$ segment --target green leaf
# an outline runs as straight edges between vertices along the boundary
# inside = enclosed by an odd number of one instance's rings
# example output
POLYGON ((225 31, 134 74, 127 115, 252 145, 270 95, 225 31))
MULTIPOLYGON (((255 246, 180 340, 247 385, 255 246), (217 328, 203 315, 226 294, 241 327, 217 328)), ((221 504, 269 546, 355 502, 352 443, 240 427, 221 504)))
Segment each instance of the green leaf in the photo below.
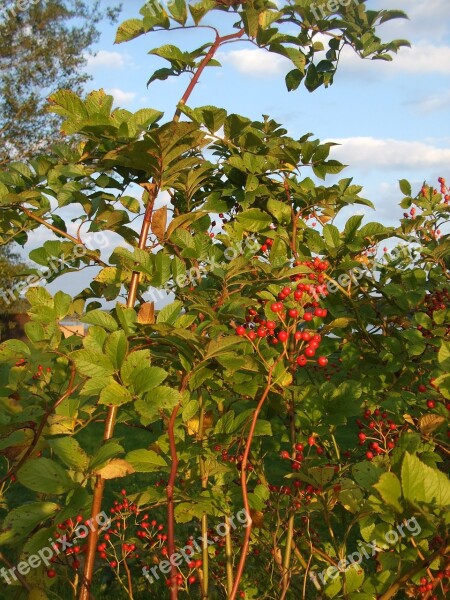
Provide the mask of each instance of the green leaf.
POLYGON ((126 455, 126 459, 134 468, 136 472, 146 473, 157 472, 168 466, 165 459, 152 450, 138 449, 130 452, 126 455))
POLYGON ((128 342, 124 332, 121 329, 120 331, 116 331, 109 336, 105 344, 104 350, 106 355, 111 361, 117 371, 121 368, 126 356, 128 352, 128 342))
POLYGON ((450 371, 450 342, 444 341, 443 342, 438 354, 438 358, 439 366, 444 370, 448 372, 450 371))
POLYGON ((144 418, 152 418, 159 413, 160 410, 173 409, 178 404, 182 402, 182 397, 178 390, 173 389, 166 386, 159 386, 151 391, 146 397, 145 399, 138 400, 135 404, 137 412, 144 418))
POLYGON ((411 185, 406 179, 402 179, 400 180, 399 181, 399 185, 400 189, 405 196, 409 196, 409 198, 412 194, 412 190, 411 185))
POLYGON ((133 397, 131 393, 125 387, 114 381, 102 390, 99 399, 99 403, 111 406, 120 406, 127 403, 132 401, 133 397))
POLYGON ((340 235, 339 230, 336 226, 330 224, 326 224, 323 229, 323 235, 328 248, 336 249, 340 247, 341 243, 340 235))
POLYGON ((8 513, 3 521, 0 533, 0 544, 5 544, 16 543, 29 537, 35 527, 49 519, 59 510, 59 505, 54 503, 46 502, 29 502, 12 510, 8 513))
POLYGON ((404 511, 400 501, 402 493, 400 481, 394 473, 390 472, 385 472, 381 477, 378 482, 373 486, 379 493, 386 504, 395 510, 395 511, 400 514, 404 511))
POLYGON ((62 319, 68 315, 72 302, 71 296, 60 291, 58 291, 54 297, 54 307, 56 312, 56 316, 58 319, 62 319))
POLYGON ((297 69, 293 69, 287 74, 285 79, 286 85, 288 91, 295 91, 299 87, 305 76, 303 72, 297 69))
POLYGON ((266 230, 272 221, 271 216, 256 208, 251 209, 247 210, 237 215, 237 221, 245 230, 257 232, 266 230))
POLYGON ((97 469, 105 464, 112 458, 116 457, 120 454, 124 452, 123 448, 117 441, 113 440, 109 440, 101 446, 97 452, 92 458, 89 467, 91 471, 97 470, 97 469))
POLYGON ((109 357, 102 354, 89 350, 81 350, 72 353, 70 356, 74 362, 79 373, 82 375, 90 377, 105 377, 114 374, 115 368, 109 357))
POLYGON ((121 369, 120 373, 122 381, 127 385, 131 384, 133 379, 133 374, 135 370, 144 366, 149 366, 151 359, 150 351, 147 349, 143 350, 138 350, 133 352, 128 355, 121 369))
POLYGON ((175 322, 178 317, 183 306, 182 302, 177 300, 170 304, 166 306, 158 313, 157 318, 157 324, 166 323, 173 326, 175 322))
POLYGON ((74 487, 74 483, 67 473, 65 469, 55 462, 46 458, 38 458, 27 462, 19 470, 17 474, 18 481, 26 487, 34 491, 46 494, 62 494, 74 487))
POLYGON ((0 345, 0 361, 5 362, 11 360, 16 361, 21 358, 25 358, 30 356, 30 350, 27 345, 23 342, 15 339, 11 339, 4 342, 0 345))
POLYGON ((269 199, 267 203, 267 209, 279 223, 285 224, 289 224, 291 221, 291 208, 286 204, 277 200, 269 199))
POLYGON ((59 459, 69 467, 78 470, 82 470, 86 469, 89 463, 89 458, 86 452, 81 447, 77 440, 72 437, 63 437, 59 438, 54 438, 47 441, 50 447, 59 459))
MULTIPOLYGON (((364 582, 365 576, 364 572, 360 564, 351 564, 349 568, 345 570, 346 592, 347 594, 351 594, 360 588, 364 582)), ((351 596, 356 600, 356 596, 351 596)))
POLYGON ((130 380, 136 394, 140 395, 153 389, 161 384, 168 376, 168 372, 159 367, 155 367, 143 366, 145 367, 136 369, 131 376, 130 380))
POLYGON ((427 504, 448 509, 450 505, 450 482, 447 476, 443 473, 434 468, 429 467, 419 460, 419 458, 406 452, 403 461, 401 472, 402 489, 404 498, 413 505, 418 505, 427 504))
POLYGON ((117 322, 115 320, 110 314, 101 310, 93 310, 82 317, 80 320, 85 323, 99 326, 104 328, 110 331, 116 331, 118 328, 117 322))
POLYGON ((187 6, 185 0, 171 0, 167 3, 167 7, 173 18, 179 24, 184 26, 187 20, 188 15, 187 10, 187 6))

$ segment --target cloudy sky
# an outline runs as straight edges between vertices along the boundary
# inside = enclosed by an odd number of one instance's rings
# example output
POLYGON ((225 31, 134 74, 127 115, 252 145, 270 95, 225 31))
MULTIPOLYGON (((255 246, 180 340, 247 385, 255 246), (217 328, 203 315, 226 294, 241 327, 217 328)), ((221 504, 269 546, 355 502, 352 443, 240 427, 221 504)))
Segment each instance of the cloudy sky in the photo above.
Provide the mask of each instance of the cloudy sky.
MULTIPOLYGON (((216 105, 258 120, 265 113, 283 124, 294 137, 311 131, 318 139, 339 142, 331 155, 349 166, 339 177, 354 177, 354 182, 364 186, 364 196, 374 202, 378 212, 366 211, 366 220, 376 220, 393 225, 402 212, 397 205, 401 198, 397 180, 404 178, 410 180, 418 191, 424 181, 436 183, 438 176, 450 177, 450 0, 368 0, 367 5, 372 9, 397 8, 406 11, 411 19, 386 23, 378 31, 383 39, 406 38, 413 44, 411 49, 403 48, 393 62, 361 60, 351 52, 343 56, 334 84, 329 89, 320 89, 311 94, 302 87, 288 94, 283 76, 293 67, 284 59, 241 42, 227 46, 218 57, 224 67, 207 69, 189 102, 190 106, 216 105)), ((115 97, 117 105, 133 111, 147 106, 161 110, 170 118, 188 83, 187 76, 153 84, 147 89, 147 81, 155 70, 168 65, 165 61, 149 54, 149 50, 168 43, 190 50, 210 40, 210 30, 153 33, 122 45, 114 45, 116 27, 105 24, 95 55, 88 60, 88 69, 93 78, 89 89, 103 88, 115 97)), ((87 273, 83 272, 50 285, 51 292, 62 287, 72 293, 87 285, 87 273)), ((137 17, 144 0, 125 0, 121 19, 137 17)), ((222 33, 228 33, 234 17, 223 14, 219 26, 222 33)), ((33 246, 41 244, 46 234, 43 230, 32 241, 33 246)), ((109 238, 104 249, 107 259, 115 241, 109 238)))

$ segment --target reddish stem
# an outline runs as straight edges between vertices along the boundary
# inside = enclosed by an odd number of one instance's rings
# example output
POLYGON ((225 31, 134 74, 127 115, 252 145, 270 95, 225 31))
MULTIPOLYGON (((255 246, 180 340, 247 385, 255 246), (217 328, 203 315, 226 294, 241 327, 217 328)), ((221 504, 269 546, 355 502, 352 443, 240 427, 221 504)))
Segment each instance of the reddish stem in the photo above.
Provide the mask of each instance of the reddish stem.
MULTIPOLYGON (((176 419, 182 404, 178 404, 173 410, 170 419, 168 427, 168 433, 172 463, 168 484, 166 489, 167 499, 167 517, 168 521, 167 530, 167 542, 168 556, 169 560, 175 553, 175 515, 174 494, 175 482, 179 463, 178 459, 175 436, 175 427, 176 419)), ((177 600, 178 596, 177 574, 179 569, 173 564, 171 564, 171 579, 170 596, 171 600, 177 600)), ((184 392, 188 383, 189 377, 186 373, 180 387, 180 393, 184 392)))
POLYGON ((255 411, 250 428, 241 466, 241 486, 242 490, 244 507, 247 515, 248 523, 245 533, 240 560, 238 566, 232 591, 228 600, 235 600, 244 570, 248 551, 252 527, 252 523, 250 515, 250 507, 248 497, 248 493, 246 475, 246 469, 253 439, 259 415, 272 386, 272 374, 277 362, 276 362, 269 368, 268 375, 268 382, 255 411))
MULTIPOLYGON (((245 34, 245 29, 242 29, 235 33, 222 37, 217 35, 215 40, 208 52, 200 64, 191 81, 179 103, 181 105, 185 105, 198 82, 204 70, 219 48, 222 44, 230 41, 239 39, 245 34)), ((181 109, 177 108, 173 119, 176 123, 181 115, 181 109)))

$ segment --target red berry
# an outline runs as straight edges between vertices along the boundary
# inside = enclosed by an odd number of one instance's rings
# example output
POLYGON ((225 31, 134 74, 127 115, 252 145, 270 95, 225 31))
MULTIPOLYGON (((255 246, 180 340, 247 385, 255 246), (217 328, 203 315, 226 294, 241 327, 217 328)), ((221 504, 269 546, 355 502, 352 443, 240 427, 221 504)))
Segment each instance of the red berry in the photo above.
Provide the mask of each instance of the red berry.
POLYGON ((281 311, 283 308, 283 306, 281 302, 276 302, 272 304, 270 308, 271 308, 272 312, 276 313, 281 311))
POLYGON ((278 338, 280 342, 284 342, 283 343, 287 341, 289 337, 288 333, 285 331, 280 331, 278 334, 278 338))
POLYGON ((311 446, 315 445, 316 441, 315 443, 315 438, 314 436, 310 436, 308 439, 308 444, 311 446))
POLYGON ((434 401, 430 399, 430 400, 426 401, 428 402, 426 403, 428 408, 431 409, 435 408, 435 403, 434 401))
POLYGON ((294 335, 295 342, 296 341, 300 341, 302 338, 302 332, 298 331, 296 331, 294 335))
POLYGON ((266 323, 266 326, 268 330, 274 330, 276 327, 276 323, 274 321, 270 320, 269 319, 266 323))
POLYGON ((242 336, 245 335, 246 330, 245 327, 241 326, 238 326, 235 331, 238 336, 242 336))
POLYGON ((189 576, 188 581, 189 584, 194 584, 196 581, 196 577, 194 575, 190 575, 192 576, 189 576))
POLYGON ((50 569, 46 571, 47 577, 52 578, 56 577, 57 574, 55 570, 54 569, 50 569))
POLYGON ((303 355, 299 355, 296 360, 297 364, 300 366, 304 366, 307 364, 307 360, 305 356, 303 355))
POLYGON ((308 322, 312 321, 314 317, 312 313, 308 312, 305 312, 303 316, 304 321, 308 322))
POLYGON ((426 386, 422 384, 421 383, 418 387, 418 391, 422 393, 426 392, 426 386))
POLYGON ((374 456, 372 452, 368 451, 367 453, 366 451, 366 457, 368 460, 372 460, 374 456))
POLYGON ((286 296, 286 297, 290 295, 292 293, 292 289, 289 287, 284 287, 282 291, 282 294, 286 296))
POLYGON ((290 457, 290 455, 288 451, 281 451, 280 453, 280 457, 283 459, 289 459, 290 457))
POLYGON ((305 355, 309 357, 313 357, 315 354, 315 349, 311 347, 309 347, 305 349, 305 355))
POLYGON ((318 366, 325 367, 328 363, 328 359, 326 357, 322 356, 317 359, 318 366))
POLYGON ((290 309, 288 312, 289 317, 295 319, 298 317, 298 313, 299 314, 297 309, 290 309))
POLYGON ((117 562, 115 561, 111 561, 109 564, 111 568, 115 569, 117 566, 117 562))

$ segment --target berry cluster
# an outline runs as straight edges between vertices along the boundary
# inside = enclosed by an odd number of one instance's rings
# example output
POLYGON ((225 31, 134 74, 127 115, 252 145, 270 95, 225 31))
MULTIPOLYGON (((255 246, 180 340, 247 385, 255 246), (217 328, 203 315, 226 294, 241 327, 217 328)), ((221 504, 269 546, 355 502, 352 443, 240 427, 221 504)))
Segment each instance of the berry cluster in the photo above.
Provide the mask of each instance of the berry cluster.
MULTIPOLYGON (((312 261, 296 261, 293 266, 305 266, 312 272, 291 275, 290 280, 297 283, 295 290, 289 286, 282 287, 278 294, 277 300, 266 307, 267 300, 260 301, 261 306, 257 308, 250 308, 246 316, 245 324, 236 326, 235 331, 237 335, 246 337, 254 346, 258 346, 262 339, 267 339, 268 343, 274 345, 282 344, 283 348, 293 364, 302 367, 306 365, 310 359, 314 358, 322 340, 322 336, 316 332, 306 330, 306 324, 311 322, 316 318, 320 319, 327 317, 327 309, 319 306, 319 295, 324 296, 328 294, 323 272, 327 270, 329 266, 328 262, 316 258, 312 261), (308 278, 308 283, 300 282, 303 278, 308 278)), ((324 356, 319 356, 316 363, 321 367, 325 367, 328 363, 328 359, 324 356)))
POLYGON ((443 597, 448 597, 447 595, 450 590, 449 584, 450 582, 450 568, 445 568, 447 569, 437 572, 435 577, 430 576, 429 578, 423 576, 420 578, 419 585, 415 585, 413 592, 416 597, 423 598, 429 600, 438 600, 438 595, 430 595, 439 585, 443 593, 443 597), (448 582, 445 582, 446 578, 448 582))
POLYGON ((359 419, 355 420, 360 430, 358 434, 359 446, 367 446, 366 457, 370 462, 376 455, 387 454, 394 449, 398 441, 399 427, 393 420, 388 418, 388 412, 383 412, 378 408, 373 411, 367 409, 364 414, 364 420, 359 419))

